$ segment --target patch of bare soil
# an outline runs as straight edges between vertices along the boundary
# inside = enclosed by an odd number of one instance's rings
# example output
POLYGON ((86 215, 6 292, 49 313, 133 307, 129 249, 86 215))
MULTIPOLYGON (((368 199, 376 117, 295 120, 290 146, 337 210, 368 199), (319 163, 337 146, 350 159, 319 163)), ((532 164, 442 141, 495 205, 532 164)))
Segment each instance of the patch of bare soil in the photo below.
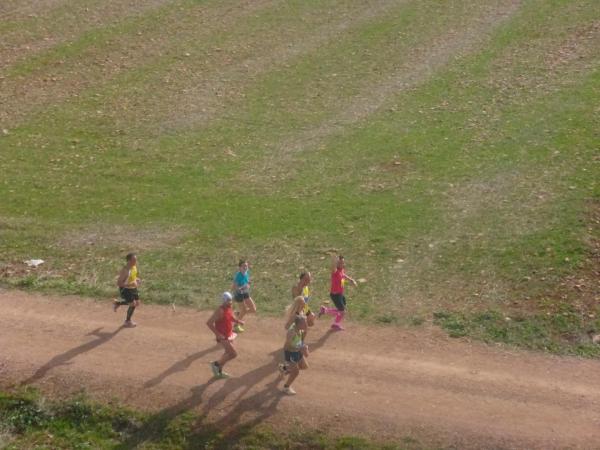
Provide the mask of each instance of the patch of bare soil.
POLYGON ((281 394, 282 380, 275 367, 281 359, 283 320, 249 317, 246 332, 235 341, 240 355, 226 367, 234 376, 227 380, 214 380, 208 364, 222 352, 204 324, 208 314, 189 310, 143 305, 136 313, 137 329, 121 328, 124 311, 113 313, 110 302, 83 301, 74 298, 42 297, 11 291, 0 292, 0 385, 4 388, 17 385, 35 385, 48 395, 64 396, 84 388, 99 401, 117 401, 164 414, 160 426, 166 426, 181 413, 194 409, 229 431, 241 423, 253 425, 265 422, 281 427, 302 426, 340 434, 362 435, 378 440, 395 440, 409 435, 435 445, 454 445, 460 448, 595 448, 600 440, 600 383, 597 376, 600 362, 500 349, 448 339, 434 330, 416 332, 393 328, 369 327, 348 322, 346 332, 328 332, 329 319, 321 319, 308 335, 310 370, 303 372, 294 385, 299 395, 290 398, 281 394))

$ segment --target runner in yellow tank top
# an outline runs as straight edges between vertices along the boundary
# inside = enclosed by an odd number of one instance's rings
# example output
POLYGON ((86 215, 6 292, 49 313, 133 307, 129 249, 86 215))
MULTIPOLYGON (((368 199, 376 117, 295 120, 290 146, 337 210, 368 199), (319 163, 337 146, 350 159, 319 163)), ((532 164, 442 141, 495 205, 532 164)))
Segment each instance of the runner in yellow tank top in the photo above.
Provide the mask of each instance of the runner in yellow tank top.
POLYGON ((113 310, 116 312, 119 306, 127 304, 128 308, 124 326, 129 327, 134 327, 137 325, 131 319, 136 307, 139 306, 140 302, 138 290, 138 286, 141 284, 137 264, 137 258, 135 254, 131 253, 126 256, 126 264, 120 271, 117 283, 122 300, 113 299, 113 310))
POLYGON ((285 325, 285 329, 288 329, 294 321, 295 316, 300 314, 306 317, 308 326, 313 326, 315 322, 315 314, 311 311, 309 303, 310 299, 310 291, 309 284, 311 283, 312 279, 311 273, 307 271, 300 272, 300 274, 298 283, 292 287, 292 296, 294 301, 289 310, 288 318, 285 325))
POLYGON ((138 279, 138 273, 137 264, 136 264, 128 271, 128 275, 125 286, 126 288, 130 288, 132 289, 137 288, 138 284, 137 285, 138 279))
POLYGON ((304 314, 308 317, 309 314, 311 310, 310 309, 308 302, 310 299, 310 290, 308 286, 304 286, 302 290, 302 296, 305 302, 303 310, 304 314))

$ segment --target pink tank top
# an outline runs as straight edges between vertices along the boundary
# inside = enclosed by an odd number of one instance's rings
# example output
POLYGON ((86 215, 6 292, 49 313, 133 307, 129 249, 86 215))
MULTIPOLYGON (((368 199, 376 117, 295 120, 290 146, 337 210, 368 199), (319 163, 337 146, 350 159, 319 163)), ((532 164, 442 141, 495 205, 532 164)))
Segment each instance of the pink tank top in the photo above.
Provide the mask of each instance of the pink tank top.
POLYGON ((341 269, 337 269, 331 273, 331 287, 330 292, 333 294, 343 294, 344 290, 343 283, 344 275, 345 273, 343 268, 341 269))

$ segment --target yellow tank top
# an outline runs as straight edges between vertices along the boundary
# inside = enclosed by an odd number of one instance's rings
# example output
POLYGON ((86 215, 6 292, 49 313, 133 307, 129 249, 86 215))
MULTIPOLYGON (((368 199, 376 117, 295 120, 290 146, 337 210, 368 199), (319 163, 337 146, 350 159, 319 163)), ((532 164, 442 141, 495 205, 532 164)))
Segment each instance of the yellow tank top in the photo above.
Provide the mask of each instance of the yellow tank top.
POLYGON ((129 273, 126 284, 129 285, 135 285, 135 283, 138 277, 138 273, 137 266, 138 265, 134 266, 129 270, 129 273))
POLYGON ((308 302, 310 298, 310 289, 306 286, 305 286, 302 291, 302 296, 304 297, 305 303, 303 309, 303 311, 304 315, 308 315, 310 312, 310 308, 308 304, 308 302))
POLYGON ((310 291, 308 286, 305 286, 302 291, 302 295, 305 299, 306 301, 310 296, 310 291))

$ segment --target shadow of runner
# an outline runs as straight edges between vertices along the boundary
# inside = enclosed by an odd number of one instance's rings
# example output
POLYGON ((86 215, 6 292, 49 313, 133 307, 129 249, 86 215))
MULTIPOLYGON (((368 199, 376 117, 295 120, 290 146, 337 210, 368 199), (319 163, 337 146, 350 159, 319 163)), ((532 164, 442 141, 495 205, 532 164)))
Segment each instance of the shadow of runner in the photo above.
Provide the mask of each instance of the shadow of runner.
MULTIPOLYGON (((271 352, 272 360, 240 376, 226 379, 220 389, 208 399, 198 414, 199 418, 196 424, 196 430, 188 439, 187 450, 201 448, 210 441, 211 448, 227 448, 233 440, 241 439, 252 431, 252 429, 276 413, 278 404, 285 395, 277 386, 283 381, 283 376, 277 372, 277 364, 283 361, 283 345, 282 348, 271 352), (226 402, 232 405, 230 410, 217 420, 210 416, 218 406, 226 402), (274 377, 264 387, 248 396, 248 392, 270 376, 274 377), (248 422, 240 423, 247 412, 253 416, 248 422)), ((166 430, 180 415, 198 408, 203 402, 202 398, 207 388, 214 383, 221 383, 222 381, 212 377, 208 382, 192 389, 192 394, 182 401, 155 414, 125 442, 116 448, 120 450, 134 449, 142 445, 159 442, 165 435, 166 430)), ((181 370, 193 360, 199 357, 197 352, 158 376, 163 378, 174 371, 181 370)), ((312 353, 324 345, 327 340, 334 332, 328 331, 316 341, 309 344, 312 353)), ((208 353, 211 349, 198 352, 203 354, 208 353)))
POLYGON ((321 348, 332 335, 336 333, 339 333, 339 331, 334 331, 329 328, 319 339, 313 342, 307 342, 310 353, 312 353, 321 348))
MULTIPOLYGON (((277 374, 277 380, 271 384, 275 390, 277 384, 284 378, 278 373, 277 364, 284 361, 283 356, 283 344, 282 348, 274 351, 269 354, 273 358, 271 362, 265 364, 241 376, 226 379, 221 389, 210 398, 207 404, 208 411, 217 407, 220 403, 224 402, 229 394, 243 388, 233 401, 238 405, 249 391, 263 380, 272 374, 277 374)), ((311 354, 320 349, 335 331, 329 330, 316 341, 308 344, 311 354)), ((260 407, 260 405, 255 406, 260 407)))
POLYGON ((165 431, 178 416, 199 406, 202 402, 202 397, 206 389, 217 380, 213 378, 203 385, 195 387, 191 389, 191 396, 180 402, 153 415, 123 443, 115 447, 115 450, 125 450, 138 448, 140 445, 155 442, 159 442, 165 433, 165 431))
POLYGON ((276 388, 283 377, 278 376, 261 390, 236 402, 232 410, 220 419, 215 421, 208 417, 205 413, 197 422, 194 433, 188 439, 188 444, 183 448, 191 450, 201 448, 209 441, 211 449, 229 449, 232 443, 240 440, 254 431, 256 427, 277 412, 277 406, 285 394, 276 388), (243 415, 249 411, 254 416, 249 420, 243 422, 243 415))
MULTIPOLYGON (((191 450, 199 448, 209 440, 212 449, 229 449, 232 443, 242 439, 253 432, 257 426, 275 414, 279 403, 286 395, 277 386, 284 381, 284 376, 277 371, 277 364, 283 361, 283 348, 271 352, 272 361, 237 378, 227 379, 221 389, 210 398, 196 426, 197 431, 188 439, 189 443, 185 448, 191 450), (208 416, 218 405, 227 401, 233 403, 231 410, 217 420, 208 416), (250 390, 270 375, 274 375, 274 379, 264 385, 264 388, 247 396, 250 390), (240 388, 244 389, 234 398, 228 398, 232 392, 236 392, 240 388), (245 413, 253 417, 244 421, 245 413)), ((311 354, 323 346, 335 331, 327 330, 319 339, 309 344, 311 354)))
POLYGON ((101 331, 103 327, 97 328, 84 336, 96 336, 96 339, 92 340, 69 350, 61 354, 55 356, 40 368, 29 378, 21 382, 21 386, 32 383, 41 379, 52 369, 59 366, 70 364, 72 359, 79 355, 87 352, 107 342, 119 333, 124 327, 120 326, 114 332, 103 332, 101 331))
POLYGON ((238 402, 255 386, 270 375, 278 373, 277 365, 281 351, 277 350, 270 353, 273 358, 273 360, 241 376, 229 378, 225 380, 221 389, 214 394, 208 401, 205 412, 207 413, 211 410, 215 409, 219 404, 224 402, 230 394, 235 392, 242 388, 241 392, 232 399, 233 402, 238 402))
POLYGON ((220 347, 219 345, 215 345, 208 349, 200 351, 188 356, 184 359, 177 362, 157 376, 145 382, 143 386, 147 388, 153 387, 159 384, 167 378, 175 373, 184 371, 195 361, 204 356, 219 349, 220 347))

